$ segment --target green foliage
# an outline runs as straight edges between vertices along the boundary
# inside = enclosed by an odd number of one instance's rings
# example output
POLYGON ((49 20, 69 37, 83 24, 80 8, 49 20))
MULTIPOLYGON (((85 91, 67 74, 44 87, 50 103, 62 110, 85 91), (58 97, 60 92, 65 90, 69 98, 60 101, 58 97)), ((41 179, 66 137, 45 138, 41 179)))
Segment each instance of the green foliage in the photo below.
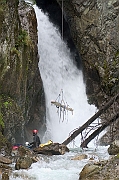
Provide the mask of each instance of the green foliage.
POLYGON ((4 108, 6 112, 8 108, 12 106, 12 102, 11 102, 9 97, 7 101, 4 100, 5 96, 3 94, 1 95, 0 96, 0 124, 4 129, 4 123, 3 114, 3 110, 4 108))
POLYGON ((19 33, 17 40, 16 45, 15 45, 17 49, 19 46, 24 46, 24 45, 28 46, 31 45, 31 41, 29 36, 27 32, 28 31, 23 30, 22 29, 19 33))
POLYGON ((117 159, 119 159, 119 153, 114 157, 117 159))
POLYGON ((6 0, 0 0, 0 22, 1 22, 3 17, 4 11, 6 7, 6 0))
POLYGON ((0 8, 0 17, 2 17, 4 12, 3 8, 1 6, 0 8))
MULTIPOLYGON (((114 93, 116 85, 119 79, 118 78, 118 74, 116 73, 118 69, 118 63, 119 63, 117 59, 112 59, 114 60, 110 63, 105 60, 103 63, 102 69, 103 67, 104 71, 103 77, 101 83, 102 81, 102 87, 105 92, 110 95, 112 95, 114 93)), ((116 58, 119 54, 118 52, 116 55, 116 58)))
POLYGON ((1 3, 0 6, 0 34, 2 30, 1 29, 2 29, 2 25, 4 18, 4 7, 1 6, 1 3))
POLYGON ((119 57, 119 51, 117 51, 115 55, 116 58, 119 57))
POLYGON ((30 0, 31 5, 32 4, 36 4, 36 1, 34 0, 30 0))
POLYGON ((5 5, 6 4, 6 0, 0 0, 0 5, 5 5))
POLYGON ((7 101, 2 104, 6 107, 4 108, 9 108, 7 107, 12 106, 12 102, 9 102, 7 101))
POLYGON ((3 129, 4 127, 4 122, 2 113, 0 113, 0 124, 2 127, 3 129))
POLYGON ((11 55, 12 55, 16 54, 19 58, 20 54, 19 51, 15 48, 17 47, 13 47, 11 50, 11 55))

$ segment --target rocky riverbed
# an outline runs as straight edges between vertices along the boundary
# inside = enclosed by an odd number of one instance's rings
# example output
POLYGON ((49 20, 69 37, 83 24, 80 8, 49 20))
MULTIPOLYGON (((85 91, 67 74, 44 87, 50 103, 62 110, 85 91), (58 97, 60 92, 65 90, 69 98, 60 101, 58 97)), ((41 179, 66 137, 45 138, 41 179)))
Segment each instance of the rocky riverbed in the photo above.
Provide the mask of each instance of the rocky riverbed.
MULTIPOLYGON (((40 161, 42 159, 42 155, 46 156, 58 155, 62 155, 69 151, 69 149, 64 145, 56 143, 52 143, 52 144, 37 148, 33 150, 31 150, 23 146, 19 146, 18 148, 14 149, 11 151, 11 155, 3 155, 1 152, 0 159, 0 175, 2 180, 9 180, 9 175, 10 177, 14 170, 27 169, 29 169, 33 163, 40 161)), ((114 141, 110 146, 108 149, 108 153, 110 154, 110 158, 108 160, 104 160, 98 161, 100 160, 95 160, 93 157, 89 159, 89 163, 86 164, 82 170, 79 175, 79 180, 94 180, 98 178, 100 180, 118 180, 119 178, 119 141, 114 141)), ((86 159, 88 158, 86 154, 83 153, 78 156, 71 158, 71 160, 81 161, 82 159, 86 159)))

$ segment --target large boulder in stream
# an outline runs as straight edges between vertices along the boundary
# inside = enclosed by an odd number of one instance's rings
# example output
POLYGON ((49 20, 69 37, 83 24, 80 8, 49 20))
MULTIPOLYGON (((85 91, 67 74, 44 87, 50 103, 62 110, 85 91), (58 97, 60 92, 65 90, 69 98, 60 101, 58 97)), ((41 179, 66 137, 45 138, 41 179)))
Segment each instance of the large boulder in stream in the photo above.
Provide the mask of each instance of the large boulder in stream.
POLYGON ((80 179, 78 180, 83 180, 87 178, 93 174, 93 173, 97 173, 98 170, 99 172, 99 166, 92 164, 86 164, 82 170, 80 174, 80 179))
POLYGON ((33 162, 31 158, 27 156, 28 157, 19 157, 16 162, 15 167, 16 170, 23 169, 28 169, 31 165, 33 162))
POLYGON ((57 143, 50 143, 52 144, 48 144, 43 146, 42 145, 39 147, 34 149, 34 152, 39 154, 50 155, 62 155, 66 153, 64 152, 69 152, 69 150, 66 145, 57 143))
POLYGON ((36 162, 40 160, 40 159, 34 152, 27 148, 23 146, 19 146, 18 150, 17 151, 17 158, 14 159, 16 159, 15 168, 16 170, 23 169, 28 169, 31 165, 31 164, 36 162))
POLYGON ((118 156, 113 156, 109 159, 108 160, 104 160, 97 162, 93 162, 86 164, 80 173, 80 175, 79 180, 97 180, 95 179, 102 180, 118 180, 119 178, 119 156, 117 155, 118 156))

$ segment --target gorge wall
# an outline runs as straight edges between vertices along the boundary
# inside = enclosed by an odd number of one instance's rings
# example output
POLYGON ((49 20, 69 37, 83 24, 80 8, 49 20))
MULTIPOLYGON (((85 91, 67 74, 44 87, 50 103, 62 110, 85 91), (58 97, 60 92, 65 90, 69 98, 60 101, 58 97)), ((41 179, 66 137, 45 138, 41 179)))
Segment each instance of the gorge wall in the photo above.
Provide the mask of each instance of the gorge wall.
POLYGON ((1 0, 0 3, 0 124, 1 130, 4 135, 12 144, 17 143, 24 143, 24 141, 29 140, 32 135, 32 129, 39 127, 39 131, 40 129, 42 134, 44 131, 43 123, 45 114, 45 102, 43 89, 42 85, 42 81, 40 75, 38 67, 38 61, 39 61, 37 45, 38 40, 37 33, 37 23, 35 14, 34 9, 23 1, 13 0, 1 0))

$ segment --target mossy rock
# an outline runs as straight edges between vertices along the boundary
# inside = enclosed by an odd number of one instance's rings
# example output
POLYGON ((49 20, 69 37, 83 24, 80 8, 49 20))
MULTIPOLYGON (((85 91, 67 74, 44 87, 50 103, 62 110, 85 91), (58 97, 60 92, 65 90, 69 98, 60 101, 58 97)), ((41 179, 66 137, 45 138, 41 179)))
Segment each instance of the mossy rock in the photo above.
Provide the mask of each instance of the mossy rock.
POLYGON ((111 144, 109 148, 108 147, 108 151, 109 155, 117 155, 119 152, 119 147, 116 145, 115 144, 111 144))
POLYGON ((11 154, 12 148, 12 146, 3 135, 0 131, 0 153, 2 151, 6 152, 4 153, 8 155, 11 154))
POLYGON ((16 162, 15 167, 16 170, 23 169, 28 169, 31 165, 33 162, 31 158, 29 157, 19 157, 16 162))
POLYGON ((86 164, 82 170, 80 174, 80 176, 79 180, 85 180, 86 178, 90 178, 89 179, 93 177, 94 174, 98 174, 101 168, 100 167, 100 166, 92 164, 86 164))

